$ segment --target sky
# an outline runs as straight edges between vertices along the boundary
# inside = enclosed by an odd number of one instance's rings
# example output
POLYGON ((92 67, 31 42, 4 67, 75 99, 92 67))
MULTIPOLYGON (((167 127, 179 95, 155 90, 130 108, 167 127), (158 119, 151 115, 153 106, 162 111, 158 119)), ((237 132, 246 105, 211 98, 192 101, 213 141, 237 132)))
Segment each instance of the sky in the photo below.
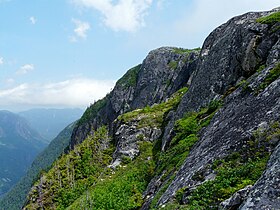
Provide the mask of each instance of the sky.
POLYGON ((172 46, 192 49, 197 47, 201 47, 205 39, 211 31, 232 17, 251 11, 265 11, 280 6, 279 0, 237 0, 233 1, 225 0, 58 0, 0 0, 0 108, 12 111, 20 111, 35 108, 85 108, 90 104, 106 95, 113 87, 115 83, 127 70, 143 61, 149 51, 164 46, 172 46))

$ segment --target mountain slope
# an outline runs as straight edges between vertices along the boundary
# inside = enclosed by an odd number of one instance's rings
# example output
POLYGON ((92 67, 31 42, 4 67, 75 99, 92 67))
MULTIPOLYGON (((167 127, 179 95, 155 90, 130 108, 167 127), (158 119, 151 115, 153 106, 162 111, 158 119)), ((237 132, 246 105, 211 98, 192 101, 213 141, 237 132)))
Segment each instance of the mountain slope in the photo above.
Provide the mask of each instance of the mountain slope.
POLYGON ((25 209, 47 208, 52 209, 208 209, 279 209, 279 170, 280 108, 280 22, 280 8, 267 12, 252 12, 233 18, 213 31, 205 41, 201 50, 186 50, 175 48, 160 48, 151 52, 141 65, 130 70, 117 83, 113 91, 104 98, 88 108, 73 131, 69 153, 55 162, 52 169, 42 175, 31 189, 25 209))
MULTIPOLYGON (((79 154, 77 158, 83 158, 83 153, 78 151, 80 147, 79 143, 86 139, 94 133, 96 128, 98 128, 103 125, 108 125, 108 133, 113 132, 113 120, 121 113, 134 109, 130 106, 141 107, 158 102, 164 103, 175 92, 187 82, 196 65, 195 64, 195 59, 198 55, 200 49, 188 50, 177 48, 166 47, 151 51, 147 57, 141 65, 131 69, 117 82, 114 90, 103 99, 97 102, 87 109, 83 116, 78 122, 73 132, 71 141, 71 149, 74 149, 74 154, 79 154), (153 96, 155 96, 145 102, 144 96, 148 93, 153 96), (169 64, 176 61, 177 65, 176 67, 169 64), (151 79, 157 82, 155 83, 150 83, 151 79), (77 138, 72 138, 75 134, 77 138), (140 101, 136 103, 135 100, 140 101)), ((57 205, 65 205, 64 201, 67 196, 72 199, 83 192, 87 187, 87 183, 85 187, 79 188, 80 185, 77 185, 77 189, 73 188, 74 191, 68 190, 62 192, 58 195, 53 192, 48 192, 47 194, 51 193, 54 197, 44 199, 50 203, 60 199, 62 203, 57 205)), ((69 181, 76 183, 78 183, 89 175, 87 174, 83 174, 77 177, 73 178, 75 180, 68 180, 71 173, 67 172, 70 168, 64 168, 63 164, 55 163, 56 167, 63 168, 66 170, 67 177, 61 177, 62 182, 69 183, 69 181)), ((81 173, 80 167, 85 167, 78 164, 77 166, 71 169, 75 175, 81 173)), ((70 156, 67 156, 63 159, 72 159, 73 155, 70 150, 70 156)), ((46 182, 45 184, 46 188, 53 189, 46 182)), ((60 181, 55 178, 52 183, 60 182, 60 181)), ((172 105, 168 110, 168 111, 172 110, 172 105)), ((179 102, 177 98, 176 105, 179 102)), ((36 195, 36 186, 34 189, 36 195)), ((68 167, 73 167, 70 160, 71 166, 68 167)), ((87 141, 89 145, 90 144, 88 139, 87 141)), ((50 173, 53 173, 51 169, 50 173)))
POLYGON ((83 110, 79 109, 32 109, 27 111, 19 112, 18 114, 26 119, 27 119, 31 126, 32 127, 38 131, 42 137, 43 137, 49 142, 55 138, 59 133, 62 129, 63 129, 69 124, 77 120, 82 116, 83 110))
POLYGON ((0 111, 0 169, 0 196, 7 192, 20 178, 25 173, 27 169, 30 165, 35 157, 46 145, 42 137, 34 130, 30 128, 26 120, 17 115, 7 111, 0 111))
POLYGON ((32 163, 31 167, 27 171, 26 173, 16 185, 7 193, 0 199, 0 209, 11 210, 20 209, 24 204, 29 191, 30 191, 32 185, 37 179, 40 175, 41 171, 48 171, 52 164, 59 156, 63 154, 64 151, 69 145, 70 140, 72 131, 76 123, 72 123, 62 130, 59 134, 35 159, 32 163))

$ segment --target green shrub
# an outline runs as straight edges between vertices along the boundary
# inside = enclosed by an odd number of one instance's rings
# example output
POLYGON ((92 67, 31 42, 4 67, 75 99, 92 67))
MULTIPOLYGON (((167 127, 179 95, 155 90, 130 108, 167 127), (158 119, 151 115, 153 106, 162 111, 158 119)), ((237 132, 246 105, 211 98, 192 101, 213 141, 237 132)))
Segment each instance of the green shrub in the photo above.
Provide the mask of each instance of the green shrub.
POLYGON ((264 65, 260 65, 256 72, 260 73, 261 72, 266 68, 266 67, 265 63, 264 65))
POLYGON ((195 143, 197 142, 198 138, 196 134, 192 134, 179 141, 174 145, 166 151, 159 154, 158 161, 157 160, 158 165, 156 169, 157 176, 158 175, 162 174, 165 170, 165 174, 168 175, 173 172, 177 171, 181 166, 188 155, 190 150, 195 143))
POLYGON ((241 81, 237 84, 237 87, 241 87, 242 89, 242 93, 247 93, 252 91, 252 90, 249 85, 251 84, 246 80, 245 79, 241 81))
POLYGON ((131 158, 128 156, 122 155, 121 158, 123 164, 128 164, 132 162, 131 158))
POLYGON ((78 122, 77 125, 81 125, 86 122, 87 122, 96 117, 98 113, 102 108, 106 106, 109 96, 109 94, 107 94, 104 98, 97 101, 89 107, 86 110, 78 122))
POLYGON ((267 154, 264 158, 258 158, 251 160, 243 164, 239 158, 226 161, 224 160, 215 170, 217 174, 215 180, 208 181, 201 185, 193 192, 189 198, 189 208, 199 207, 202 209, 208 208, 211 206, 214 208, 218 208, 219 203, 228 198, 234 193, 239 190, 249 185, 253 185, 261 175, 266 166, 268 158, 267 154))
POLYGON ((202 128, 207 126, 215 113, 219 107, 220 102, 210 102, 209 107, 201 109, 201 111, 196 113, 196 112, 187 113, 185 117, 177 121, 176 121, 175 125, 174 130, 176 134, 174 138, 173 138, 167 151, 163 152, 158 155, 158 166, 156 171, 158 175, 165 171, 168 175, 170 172, 178 170, 183 163, 185 159, 188 155, 193 145, 199 140, 198 133, 202 128))
POLYGON ((208 115, 215 112, 222 104, 223 103, 219 100, 214 99, 214 100, 211 101, 207 108, 206 114, 208 114, 208 115))
POLYGON ((149 142, 139 142, 140 151, 140 155, 132 162, 127 164, 126 167, 119 167, 115 172, 115 174, 111 174, 100 177, 95 186, 93 187, 72 205, 67 209, 128 209, 138 209, 142 206, 143 202, 142 194, 146 188, 148 183, 154 174, 154 168, 155 166, 153 160, 149 157, 152 157, 152 149, 153 145, 149 142))
POLYGON ((94 136, 88 136, 87 139, 80 144, 75 146, 76 147, 67 154, 62 155, 60 159, 53 163, 53 167, 48 172, 41 175, 41 180, 35 183, 36 188, 29 194, 29 202, 26 209, 35 209, 42 205, 47 209, 51 208, 56 209, 64 209, 70 205, 86 191, 90 186, 96 182, 101 174, 106 173, 106 166, 110 164, 112 157, 113 145, 109 143, 111 140, 109 136, 106 127, 102 125, 94 134, 94 136), (110 144, 110 145, 106 150, 103 145, 110 144))
POLYGON ((183 197, 184 194, 187 188, 188 187, 184 187, 180 189, 176 192, 175 196, 176 200, 179 204, 181 204, 183 197))

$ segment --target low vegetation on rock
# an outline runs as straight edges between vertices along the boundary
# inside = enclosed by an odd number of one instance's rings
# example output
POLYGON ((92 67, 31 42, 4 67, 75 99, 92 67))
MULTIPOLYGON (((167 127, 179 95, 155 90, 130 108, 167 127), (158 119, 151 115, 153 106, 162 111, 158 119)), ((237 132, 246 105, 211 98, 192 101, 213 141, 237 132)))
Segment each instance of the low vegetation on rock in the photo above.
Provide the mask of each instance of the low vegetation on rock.
POLYGON ((280 12, 275 12, 267 16, 261 17, 257 19, 257 22, 264 24, 274 24, 280 22, 280 12))

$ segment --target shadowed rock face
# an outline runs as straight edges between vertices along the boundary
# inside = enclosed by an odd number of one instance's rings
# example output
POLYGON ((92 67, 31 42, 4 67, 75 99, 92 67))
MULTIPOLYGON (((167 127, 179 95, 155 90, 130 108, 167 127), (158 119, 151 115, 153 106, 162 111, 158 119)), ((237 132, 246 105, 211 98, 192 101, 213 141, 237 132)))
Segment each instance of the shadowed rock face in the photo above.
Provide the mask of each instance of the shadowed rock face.
POLYGON ((164 47, 151 51, 145 59, 142 64, 128 71, 117 83, 113 90, 106 98, 106 105, 100 109, 96 115, 88 121, 77 126, 74 130, 71 141, 71 147, 78 143, 82 142, 91 131, 103 124, 109 125, 109 128, 112 129, 112 123, 116 117, 128 111, 154 104, 163 102, 175 92, 186 84, 192 73, 196 68, 197 60, 199 54, 199 50, 182 51, 182 49, 167 47, 164 47))

